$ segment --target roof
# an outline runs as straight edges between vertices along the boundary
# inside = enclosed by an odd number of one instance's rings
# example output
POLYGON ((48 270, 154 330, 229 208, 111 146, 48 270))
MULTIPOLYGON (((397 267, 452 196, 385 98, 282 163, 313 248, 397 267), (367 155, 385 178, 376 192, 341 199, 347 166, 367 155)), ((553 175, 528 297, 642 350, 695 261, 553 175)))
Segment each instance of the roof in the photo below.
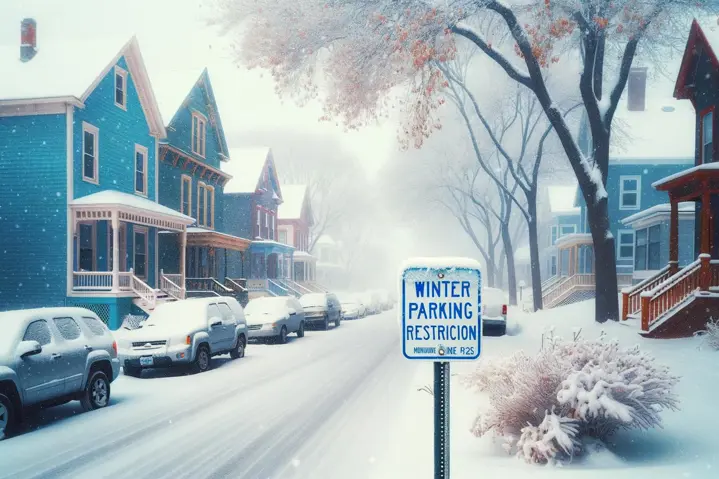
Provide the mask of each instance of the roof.
POLYGON ((36 55, 28 63, 19 60, 20 46, 14 47, 0 46, 0 67, 3 73, 0 77, 0 101, 25 103, 40 99, 54 99, 67 101, 74 99, 84 102, 94 89, 121 57, 125 56, 128 68, 137 88, 145 95, 139 95, 153 132, 163 139, 167 135, 147 71, 135 36, 93 38, 91 44, 84 42, 68 42, 51 38, 45 43, 38 33, 38 49, 36 55))
POLYGON ((230 149, 230 161, 221 165, 221 169, 234 177, 228 181, 224 188, 224 193, 241 193, 245 194, 254 193, 256 190, 266 163, 271 153, 270 147, 259 147, 257 148, 234 148, 230 149))
POLYGON ((308 259, 312 259, 317 260, 314 256, 309 253, 304 251, 299 250, 294 252, 294 258, 296 259, 300 259, 304 258, 308 259))
POLYGON ((317 240, 315 244, 318 245, 335 245, 336 243, 329 235, 325 234, 322 234, 317 240))
POLYGON ((70 204, 74 206, 122 206, 145 211, 169 217, 188 225, 195 223, 194 219, 177 211, 145 198, 135 195, 113 190, 104 190, 99 192, 84 196, 73 200, 70 204))
POLYGON ((300 219, 307 192, 307 185, 283 185, 282 187, 283 203, 278 208, 278 219, 285 219, 289 220, 294 219, 300 219))
POLYGON ((579 208, 574 206, 577 187, 575 186, 549 186, 548 191, 550 207, 550 211, 555 214, 578 214, 580 210, 579 208))
MULTIPOLYGON (((671 204, 667 203, 665 204, 661 204, 651 207, 629 216, 621 220, 622 224, 627 225, 631 225, 657 217, 658 219, 666 217, 670 214, 671 208, 671 204)), ((678 204, 678 209, 680 216, 694 216, 696 206, 694 202, 683 202, 678 204)))
POLYGON ((711 171, 719 169, 719 163, 710 163, 704 164, 685 169, 674 174, 670 175, 652 183, 652 187, 656 189, 661 186, 665 184, 684 177, 692 175, 697 172, 704 171, 711 171))
POLYGON ((719 28, 716 15, 710 17, 705 17, 695 18, 692 23, 674 88, 674 97, 680 99, 692 98, 694 89, 694 80, 693 75, 696 70, 694 66, 697 52, 703 50, 697 47, 696 43, 699 42, 707 47, 704 51, 716 69, 719 69, 719 61, 716 54, 719 53, 719 28))

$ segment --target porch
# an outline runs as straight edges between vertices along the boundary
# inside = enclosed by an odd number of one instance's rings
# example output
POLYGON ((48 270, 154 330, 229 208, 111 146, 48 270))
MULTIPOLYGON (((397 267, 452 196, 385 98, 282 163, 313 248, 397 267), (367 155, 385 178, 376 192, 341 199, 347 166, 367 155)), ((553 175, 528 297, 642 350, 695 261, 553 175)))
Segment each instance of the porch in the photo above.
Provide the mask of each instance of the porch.
POLYGON ((158 277, 156 251, 158 231, 178 232, 184 239, 186 232, 186 226, 195 221, 189 217, 144 198, 126 193, 106 190, 76 199, 70 204, 73 238, 69 261, 68 297, 128 297, 141 299, 140 307, 146 311, 153 309, 161 296, 182 297, 183 291, 184 274, 158 277))
POLYGON ((669 238, 669 263, 655 275, 622 292, 622 320, 639 320, 642 334, 646 336, 666 338, 691 336, 694 332, 704 328, 708 318, 717 316, 719 308, 719 260, 716 222, 718 206, 716 199, 719 194, 719 164, 713 163, 694 167, 654 183, 656 190, 668 192, 670 201, 669 238), (694 239, 697 244, 699 252, 697 259, 683 268, 679 268, 680 202, 692 202, 699 204, 694 239))
POLYGON ((256 240, 251 242, 243 267, 249 274, 247 281, 247 287, 251 296, 265 295, 278 296, 286 296, 290 295, 298 297, 308 292, 307 288, 294 281, 294 263, 293 258, 295 249, 291 246, 271 240, 256 240))

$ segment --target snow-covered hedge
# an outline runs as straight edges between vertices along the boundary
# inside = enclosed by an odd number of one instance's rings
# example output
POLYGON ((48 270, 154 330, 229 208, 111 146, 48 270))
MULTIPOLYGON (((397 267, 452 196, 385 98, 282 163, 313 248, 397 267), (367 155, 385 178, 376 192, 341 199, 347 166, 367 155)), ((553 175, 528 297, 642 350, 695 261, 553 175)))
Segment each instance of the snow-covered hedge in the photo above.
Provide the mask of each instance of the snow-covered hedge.
POLYGON ((505 449, 529 462, 544 463, 570 458, 583 452, 583 440, 590 437, 603 440, 619 429, 647 429, 661 425, 660 412, 665 409, 677 409, 680 400, 672 390, 680 378, 671 374, 667 368, 657 364, 652 356, 640 351, 638 346, 627 349, 620 348, 618 341, 607 341, 603 334, 596 340, 577 339, 569 342, 553 335, 545 340, 545 347, 534 356, 519 352, 507 357, 482 362, 475 371, 464 378, 465 385, 489 395, 490 408, 477 416, 471 431, 479 437, 491 432, 503 438, 505 449))
POLYGON ((699 332, 703 343, 712 349, 719 350, 719 320, 710 319, 707 323, 704 331, 699 332))

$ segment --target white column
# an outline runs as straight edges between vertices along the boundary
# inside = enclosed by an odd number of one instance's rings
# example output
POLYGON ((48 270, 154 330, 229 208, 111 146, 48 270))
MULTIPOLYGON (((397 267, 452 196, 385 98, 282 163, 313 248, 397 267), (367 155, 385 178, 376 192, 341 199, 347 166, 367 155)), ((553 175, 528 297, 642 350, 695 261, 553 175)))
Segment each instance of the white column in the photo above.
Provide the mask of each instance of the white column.
POLYGON ((180 287, 184 289, 185 281, 185 274, 186 254, 187 236, 186 227, 183 227, 181 232, 179 258, 179 270, 181 277, 181 282, 180 287))
POLYGON ((113 247, 112 254, 112 292, 119 292, 119 273, 120 255, 119 234, 120 224, 118 211, 112 211, 111 216, 111 223, 113 247))

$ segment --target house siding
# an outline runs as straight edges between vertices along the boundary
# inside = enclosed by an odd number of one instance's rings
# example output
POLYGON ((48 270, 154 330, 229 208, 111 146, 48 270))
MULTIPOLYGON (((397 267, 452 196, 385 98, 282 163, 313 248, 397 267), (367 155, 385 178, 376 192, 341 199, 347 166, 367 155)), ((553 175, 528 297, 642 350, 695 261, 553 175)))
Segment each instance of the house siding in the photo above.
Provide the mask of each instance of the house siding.
POLYGON ((4 233, 0 245, 0 310, 6 310, 45 306, 59 306, 65 303, 67 276, 66 251, 67 231, 67 189, 66 116, 62 114, 0 117, 0 176, 4 184, 0 191, 0 230, 4 233))
MULTIPOLYGON (((253 195, 241 194, 228 194, 224 196, 222 204, 222 212, 224 223, 226 226, 226 233, 236 236, 251 239, 252 237, 252 212, 254 208, 253 195)), ((228 251, 228 267, 227 276, 231 278, 243 278, 249 276, 248 264, 243 265, 243 261, 249 261, 249 255, 246 251, 244 254, 237 251, 228 251)))
MULTIPOLYGON (((156 140, 150 133, 150 129, 140 102, 133 78, 129 70, 127 75, 126 110, 116 106, 114 102, 114 68, 111 68, 85 101, 85 108, 75 110, 73 139, 74 159, 74 197, 78 198, 104 190, 114 190, 135 194, 135 144, 141 145, 147 149, 147 198, 155 200, 155 152, 156 140), (82 162, 83 134, 83 121, 88 123, 99 129, 98 168, 98 184, 83 180, 82 162)), ((127 71, 126 60, 122 56, 116 65, 127 71)))

